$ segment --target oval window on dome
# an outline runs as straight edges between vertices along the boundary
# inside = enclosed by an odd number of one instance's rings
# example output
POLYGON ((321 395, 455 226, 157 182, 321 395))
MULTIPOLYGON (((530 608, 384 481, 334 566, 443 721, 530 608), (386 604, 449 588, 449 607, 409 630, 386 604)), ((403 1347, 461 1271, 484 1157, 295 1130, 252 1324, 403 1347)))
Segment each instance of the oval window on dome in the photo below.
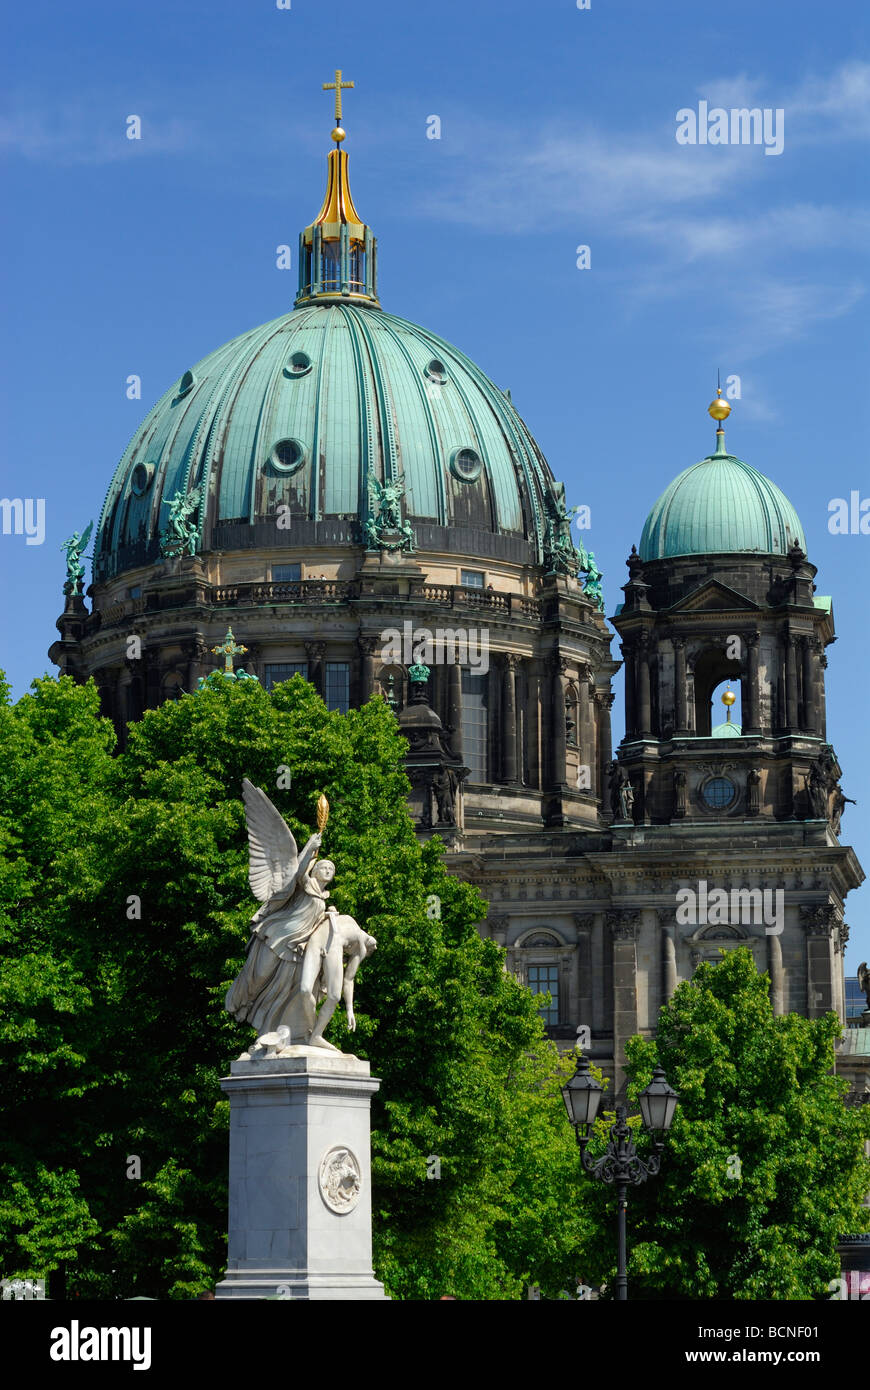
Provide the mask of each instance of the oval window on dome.
POLYGON ((450 469, 454 476, 461 481, 470 483, 475 481, 479 478, 482 467, 482 461, 480 455, 472 448, 467 446, 456 449, 450 457, 450 469))
POLYGON ((134 468, 131 478, 131 490, 135 496, 142 497, 148 490, 152 482, 155 470, 153 464, 140 462, 134 468))
POLYGON ((269 459, 269 464, 275 471, 286 474, 295 473, 303 464, 305 460, 305 447, 299 440, 292 438, 286 438, 278 441, 274 444, 269 459))
POLYGON ((425 375, 431 380, 439 385, 444 384, 447 380, 447 371, 443 362, 438 359, 432 359, 427 365, 425 369, 425 375))
POLYGON ((188 394, 193 388, 196 382, 195 374, 191 370, 187 370, 181 378, 178 388, 177 394, 179 398, 188 394))
POLYGON ((293 353, 290 357, 284 369, 284 374, 289 378, 297 378, 308 374, 312 368, 312 362, 308 354, 301 350, 293 353))

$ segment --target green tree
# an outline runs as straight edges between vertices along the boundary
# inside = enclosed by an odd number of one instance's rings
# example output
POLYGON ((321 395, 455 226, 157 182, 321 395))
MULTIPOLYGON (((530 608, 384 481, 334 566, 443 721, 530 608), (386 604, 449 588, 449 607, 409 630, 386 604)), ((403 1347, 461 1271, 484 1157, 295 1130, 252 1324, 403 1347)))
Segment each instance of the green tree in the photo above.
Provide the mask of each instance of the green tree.
MULTIPOLYGON (((864 1156, 864 1142, 870 1135, 870 1109, 843 1106, 846 1084, 834 1075, 834 1044, 841 1027, 834 1013, 812 1021, 793 1014, 773 1016, 767 975, 758 973, 749 949, 724 952, 720 964, 703 963, 661 1011, 656 1041, 633 1038, 628 1045, 629 1098, 634 1102, 659 1061, 680 1099, 658 1176, 630 1191, 628 1216, 630 1298, 733 1299, 808 1299, 829 1297, 828 1284, 840 1274, 835 1245, 841 1232, 867 1229, 869 1213, 860 1204, 870 1185, 870 1161, 864 1156)), ((614 1188, 592 1181, 596 1211, 595 1232, 583 1251, 593 1279, 611 1281, 614 1269, 614 1188)), ((638 1134, 638 1146, 643 1150, 649 1140, 638 1134)))
MULTIPOLYGON (((96 690, 65 679, 35 681, 32 694, 0 709, 5 759, 0 774, 5 948, 2 1097, 11 1136, 3 1154, 11 1186, 0 1209, 0 1264, 5 1272, 48 1267, 75 1254, 74 1285, 84 1297, 136 1293, 188 1298, 219 1277, 225 1257, 227 1113, 218 1079, 251 1038, 223 1010, 223 995, 242 963, 251 910, 241 781, 246 775, 276 801, 300 843, 310 834, 317 796, 325 792, 331 808, 324 849, 338 866, 333 900, 378 938, 378 951, 359 974, 352 1048, 383 1081, 373 1109, 376 1270, 394 1297, 520 1298, 529 1279, 554 1295, 571 1283, 582 1215, 563 1198, 576 1176, 576 1154, 557 1090, 565 1067, 545 1037, 534 997, 504 972, 503 952, 476 931, 487 907, 474 888, 448 874, 439 841, 419 846, 406 807, 405 745, 392 714, 379 698, 345 716, 328 711, 312 687, 298 677, 268 693, 254 683, 219 683, 144 716, 117 757, 111 726, 98 715, 96 690), (64 1221, 32 1215, 48 1193, 64 1221)), ((344 1020, 335 1018, 329 1037, 348 1044, 344 1020)))

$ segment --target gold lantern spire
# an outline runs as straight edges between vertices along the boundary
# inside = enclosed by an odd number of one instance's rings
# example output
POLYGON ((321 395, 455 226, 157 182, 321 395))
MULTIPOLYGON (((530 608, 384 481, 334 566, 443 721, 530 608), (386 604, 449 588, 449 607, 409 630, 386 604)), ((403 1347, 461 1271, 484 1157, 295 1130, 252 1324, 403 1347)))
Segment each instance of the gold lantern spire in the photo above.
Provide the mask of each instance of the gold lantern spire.
POLYGON ((334 81, 321 84, 324 91, 334 91, 336 125, 331 134, 335 145, 327 156, 327 187, 321 208, 316 218, 302 232, 299 245, 299 285, 295 304, 327 301, 364 304, 379 309, 376 284, 376 239, 356 209, 350 190, 347 153, 340 147, 347 134, 342 126, 342 91, 356 86, 354 82, 343 80, 342 69, 336 69, 334 81))

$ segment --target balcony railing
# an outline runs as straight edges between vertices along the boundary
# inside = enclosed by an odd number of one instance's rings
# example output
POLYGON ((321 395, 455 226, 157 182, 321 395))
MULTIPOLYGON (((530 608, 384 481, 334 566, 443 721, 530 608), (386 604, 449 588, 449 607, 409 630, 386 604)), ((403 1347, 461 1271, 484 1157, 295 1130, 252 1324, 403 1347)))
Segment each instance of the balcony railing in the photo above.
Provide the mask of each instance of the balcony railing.
POLYGON ((350 596, 351 585, 348 581, 320 580, 311 579, 301 581, 261 583, 244 583, 228 586, 217 586, 212 593, 212 601, 218 605, 229 604, 264 603, 327 604, 342 602, 350 596))
MULTIPOLYGON (((306 579, 301 581, 249 582, 214 586, 204 600, 217 607, 275 604, 308 605, 339 605, 357 596, 355 582, 327 579, 306 579)), ((413 589, 409 597, 403 600, 392 597, 391 602, 411 605, 423 603, 463 612, 476 611, 504 617, 538 621, 542 615, 541 601, 516 594, 507 594, 455 585, 422 585, 413 589)), ((134 600, 116 601, 99 614, 99 626, 107 629, 146 612, 146 595, 134 600)), ((181 606, 188 600, 182 598, 181 606)))
POLYGON ((516 594, 508 594, 456 585, 425 585, 411 596, 411 602, 415 598, 456 609, 480 609, 495 613, 532 619, 540 619, 542 610, 540 601, 516 594))

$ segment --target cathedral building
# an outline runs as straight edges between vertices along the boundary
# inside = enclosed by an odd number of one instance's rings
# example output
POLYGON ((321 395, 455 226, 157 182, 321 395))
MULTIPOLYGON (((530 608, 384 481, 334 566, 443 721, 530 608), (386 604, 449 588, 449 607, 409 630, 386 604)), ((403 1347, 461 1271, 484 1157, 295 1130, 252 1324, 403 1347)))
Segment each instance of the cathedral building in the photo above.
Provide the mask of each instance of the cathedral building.
POLYGON ((345 711, 380 693, 392 703, 407 741, 412 810, 421 836, 443 835, 452 871, 477 883, 491 907, 480 930, 506 948, 508 967, 549 1000, 541 1005, 551 1035, 571 1047, 580 1028, 587 1052, 621 1085, 626 1039, 653 1032, 659 1007, 701 961, 743 944, 770 975, 774 1009, 814 1016, 844 1009, 845 898, 864 878, 854 852, 839 840, 845 799, 825 717, 826 647, 835 639, 831 599, 818 596, 801 522, 779 487, 726 450, 722 397, 709 407, 717 425, 713 452, 671 481, 645 521, 612 622, 621 646, 614 657, 599 569, 584 548, 560 484, 510 399, 457 347, 382 308, 377 294, 377 240, 353 204, 342 125, 336 123, 322 208, 300 237, 298 293, 292 311, 244 334, 182 371, 137 430, 109 485, 95 538, 90 609, 78 583, 70 580, 51 659, 78 681, 93 677, 123 743, 127 723, 165 700, 196 689, 230 628, 245 651, 245 668, 269 688, 298 672, 313 683, 331 708, 345 711), (615 751, 611 742, 612 678, 625 669, 625 738, 615 751))

